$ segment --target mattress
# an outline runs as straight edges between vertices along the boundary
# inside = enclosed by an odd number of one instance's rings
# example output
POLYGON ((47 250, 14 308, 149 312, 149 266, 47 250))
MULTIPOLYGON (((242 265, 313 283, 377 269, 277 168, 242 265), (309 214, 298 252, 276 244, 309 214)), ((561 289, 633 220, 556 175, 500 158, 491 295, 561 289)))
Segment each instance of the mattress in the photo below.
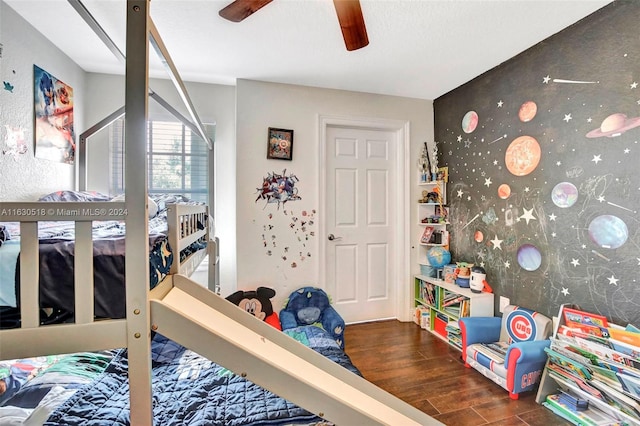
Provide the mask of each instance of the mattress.
MULTIPOLYGON (((39 299, 41 308, 52 308, 57 314, 56 319, 67 319, 74 310, 74 268, 75 226, 74 222, 38 222, 39 253, 39 299)), ((120 221, 94 221, 92 225, 94 272, 95 316, 99 318, 124 318, 126 314, 125 269, 125 223, 120 221)), ((20 227, 18 223, 2 223, 8 236, 0 246, 0 307, 3 307, 2 328, 11 328, 19 325, 19 320, 14 320, 18 310, 12 311, 6 307, 17 308, 20 300, 20 268, 19 251, 20 227)), ((187 198, 173 195, 154 196, 153 202, 157 207, 156 213, 149 221, 149 264, 150 288, 153 288, 168 275, 174 256, 167 237, 168 227, 166 212, 166 203, 191 203, 187 198)), ((104 195, 89 197, 75 191, 64 191, 44 196, 40 201, 103 201, 104 195)), ((196 242, 180 253, 181 260, 195 251, 206 248, 206 243, 196 242)))

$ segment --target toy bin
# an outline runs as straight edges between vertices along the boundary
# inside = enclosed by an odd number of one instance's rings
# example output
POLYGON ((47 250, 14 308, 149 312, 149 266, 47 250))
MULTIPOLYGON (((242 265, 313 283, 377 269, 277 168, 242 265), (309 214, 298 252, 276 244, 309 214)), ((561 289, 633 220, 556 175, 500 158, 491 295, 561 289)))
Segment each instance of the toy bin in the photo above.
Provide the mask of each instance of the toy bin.
POLYGON ((445 338, 447 338, 447 332, 446 328, 447 324, 447 320, 440 318, 440 316, 436 316, 435 319, 434 324, 434 328, 433 328, 436 333, 445 338))

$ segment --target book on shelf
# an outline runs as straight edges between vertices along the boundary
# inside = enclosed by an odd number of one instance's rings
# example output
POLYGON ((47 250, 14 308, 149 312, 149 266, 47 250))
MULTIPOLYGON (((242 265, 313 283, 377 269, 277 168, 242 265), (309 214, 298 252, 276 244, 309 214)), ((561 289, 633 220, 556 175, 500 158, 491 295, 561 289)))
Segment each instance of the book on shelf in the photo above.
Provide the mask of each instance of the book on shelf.
POLYGON ((608 327, 608 322, 607 318, 601 315, 587 312, 567 307, 564 307, 563 312, 563 316, 566 324, 570 327, 592 326, 599 327, 608 327))
POLYGON ((608 404, 617 408, 626 414, 639 420, 640 420, 640 403, 634 399, 617 390, 610 387, 595 379, 589 383, 594 387, 595 387, 602 393, 604 401, 608 403, 608 404))
POLYGON ((640 375, 640 361, 636 360, 617 351, 608 346, 601 344, 579 337, 575 337, 576 344, 579 348, 596 355, 600 360, 609 361, 629 367, 637 370, 640 375))
POLYGON ((636 377, 626 374, 617 372, 619 373, 615 373, 622 388, 621 391, 633 397, 634 399, 639 400, 640 398, 640 378, 636 377))
POLYGON ((582 364, 569 357, 566 356, 550 348, 544 348, 544 349, 548 356, 549 362, 556 365, 560 366, 562 369, 567 370, 578 375, 580 377, 587 380, 591 379, 591 374, 589 370, 582 364))
POLYGON ((421 237, 421 243, 425 244, 429 244, 431 242, 431 238, 435 229, 433 226, 426 226, 421 237))
POLYGON ((457 304, 468 298, 466 296, 460 295, 456 295, 455 297, 447 298, 443 299, 442 307, 445 307, 457 304))
POLYGON ((570 402, 571 400, 562 396, 567 394, 559 393, 561 394, 556 394, 548 395, 543 405, 550 409, 557 414, 575 424, 584 425, 615 425, 620 423, 616 419, 594 407, 590 407, 585 409, 580 409, 574 408, 570 402))
POLYGON ((623 329, 619 329, 611 326, 608 330, 611 338, 617 341, 628 344, 633 346, 640 347, 640 333, 623 329))

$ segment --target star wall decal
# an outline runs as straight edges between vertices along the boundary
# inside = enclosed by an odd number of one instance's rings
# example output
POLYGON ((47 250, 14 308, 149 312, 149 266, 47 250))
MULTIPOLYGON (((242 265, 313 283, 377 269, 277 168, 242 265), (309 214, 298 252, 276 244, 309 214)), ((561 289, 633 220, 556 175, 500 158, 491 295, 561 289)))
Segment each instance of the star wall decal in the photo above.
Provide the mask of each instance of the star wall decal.
POLYGON ((563 287, 561 292, 564 296, 568 296, 570 294, 568 288, 563 287))
POLYGON ((579 260, 580 259, 577 259, 573 258, 571 262, 571 264, 575 267, 579 266, 580 265, 579 260))
POLYGON ((553 214, 549 215, 549 220, 552 221, 556 221, 557 216, 556 215, 552 213, 553 214))
POLYGON ((526 220, 527 225, 528 225, 530 220, 536 220, 536 219, 533 215, 533 208, 529 210, 528 211, 525 207, 524 210, 524 214, 518 218, 526 220))
POLYGON ((615 277, 613 274, 612 276, 608 278, 610 286, 611 285, 619 285, 617 284, 619 280, 620 279, 615 278, 615 277))
POLYGON ((592 160, 590 161, 593 161, 597 166, 598 162, 602 161, 601 156, 602 155, 594 155, 592 160))
POLYGON ((498 239, 497 235, 495 235, 493 240, 490 240, 494 247, 494 251, 495 249, 499 249, 502 250, 501 246, 501 242, 502 244, 503 240, 498 239))
POLYGON ((568 123, 572 118, 572 116, 570 112, 569 114, 565 114, 564 119, 563 117, 563 121, 567 122, 568 123))

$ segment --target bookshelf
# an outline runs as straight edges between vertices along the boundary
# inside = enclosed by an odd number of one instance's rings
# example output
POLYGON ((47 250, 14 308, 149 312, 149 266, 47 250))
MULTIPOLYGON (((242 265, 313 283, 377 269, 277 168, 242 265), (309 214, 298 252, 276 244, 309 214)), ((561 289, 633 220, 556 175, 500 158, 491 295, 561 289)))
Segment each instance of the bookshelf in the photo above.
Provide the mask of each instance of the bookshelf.
POLYGON ((421 198, 417 205, 417 215, 419 228, 418 243, 418 261, 419 265, 430 266, 426 256, 428 249, 434 246, 442 246, 448 249, 449 243, 449 234, 447 230, 449 209, 446 205, 447 198, 446 189, 446 182, 441 180, 435 181, 419 182, 418 185, 421 190, 421 198), (431 237, 425 239, 425 229, 431 237), (429 194, 439 194, 439 198, 434 196, 429 194))
POLYGON ((548 359, 544 368, 535 401, 545 406, 559 416, 571 421, 583 424, 605 424, 640 425, 640 331, 632 326, 622 327, 608 322, 604 317, 576 309, 568 304, 560 307, 557 323, 548 353, 548 359), (576 410, 575 400, 583 402, 588 400, 589 410, 576 410))
POLYGON ((459 318, 469 316, 494 316, 494 294, 485 292, 475 293, 467 288, 462 288, 454 284, 448 283, 442 280, 417 274, 414 278, 414 288, 415 294, 414 303, 417 311, 422 310, 427 318, 424 322, 424 328, 461 351, 460 333, 457 323, 459 318))

